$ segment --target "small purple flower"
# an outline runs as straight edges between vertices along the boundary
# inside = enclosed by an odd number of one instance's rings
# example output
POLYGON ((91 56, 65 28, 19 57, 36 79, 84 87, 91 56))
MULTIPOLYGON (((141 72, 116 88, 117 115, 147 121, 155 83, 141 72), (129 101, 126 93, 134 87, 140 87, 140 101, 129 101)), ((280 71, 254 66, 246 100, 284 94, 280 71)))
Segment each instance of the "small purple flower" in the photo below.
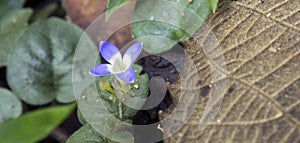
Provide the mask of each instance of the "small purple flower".
POLYGON ((142 43, 138 43, 140 42, 134 44, 127 50, 123 56, 123 58, 119 50, 116 46, 109 42, 102 41, 99 46, 99 50, 103 58, 111 64, 102 64, 98 65, 91 69, 89 73, 92 75, 97 76, 103 76, 112 74, 116 74, 118 78, 119 78, 125 82, 129 83, 133 83, 136 77, 135 72, 132 66, 131 66, 138 57, 140 54, 142 50, 142 43))

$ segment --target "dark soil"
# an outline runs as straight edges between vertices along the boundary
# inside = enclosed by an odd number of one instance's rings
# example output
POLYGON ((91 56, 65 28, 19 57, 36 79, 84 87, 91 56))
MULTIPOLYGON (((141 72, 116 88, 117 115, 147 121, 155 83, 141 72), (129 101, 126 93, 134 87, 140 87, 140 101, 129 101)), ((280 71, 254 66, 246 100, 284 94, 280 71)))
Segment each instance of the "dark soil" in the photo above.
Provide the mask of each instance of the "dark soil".
MULTIPOLYGON (((155 76, 159 76, 163 78, 166 82, 172 83, 176 81, 179 77, 179 75, 175 68, 170 62, 163 58, 158 56, 150 56, 143 58, 136 63, 140 64, 143 68, 143 73, 147 73, 149 75, 149 79, 150 79, 155 76), (172 72, 170 74, 170 71, 174 71, 172 72)), ((167 95, 160 95, 165 97, 164 98, 163 100, 160 104, 153 108, 148 110, 141 110, 132 118, 133 120, 133 124, 136 125, 146 125, 154 123, 159 122, 158 112, 161 110, 164 111, 172 104, 172 99, 170 94, 168 90, 166 94, 167 95)), ((135 142, 138 143, 147 143, 147 136, 140 135, 138 130, 135 130, 135 142)), ((156 135, 155 136, 162 138, 163 134, 159 129, 155 128, 153 128, 151 133, 155 133, 156 135)), ((162 143, 163 141, 159 142, 162 143)))
POLYGON ((0 70, 0 87, 5 87, 3 88, 9 89, 8 82, 7 84, 6 77, 6 67, 1 67, 0 70))

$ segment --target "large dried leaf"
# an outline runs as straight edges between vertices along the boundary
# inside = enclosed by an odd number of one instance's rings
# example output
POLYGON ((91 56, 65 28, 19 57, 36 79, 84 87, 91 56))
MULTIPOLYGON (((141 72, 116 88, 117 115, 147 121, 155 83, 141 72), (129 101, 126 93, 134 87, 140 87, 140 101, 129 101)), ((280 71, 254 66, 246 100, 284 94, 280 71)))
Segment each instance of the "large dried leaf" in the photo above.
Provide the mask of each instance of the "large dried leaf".
MULTIPOLYGON (((221 58, 219 55, 211 54, 217 50, 218 46, 213 46, 205 53, 196 41, 190 40, 186 42, 186 46, 187 50, 192 57, 198 68, 198 74, 201 80, 201 85, 198 90, 201 89, 201 93, 196 110, 187 124, 171 137, 165 140, 166 143, 181 142, 262 142, 300 142, 300 72, 300 41, 300 1, 290 0, 254 1, 244 0, 240 0, 235 2, 226 1, 222 3, 216 14, 213 14, 208 18, 207 23, 211 30, 207 32, 199 30, 195 35, 195 39, 201 41, 205 41, 203 45, 208 47, 213 33, 220 43, 220 46, 224 52, 225 65, 215 65, 219 70, 226 67, 227 71, 221 70, 230 81, 226 90, 222 105, 217 115, 204 130, 199 130, 198 126, 208 99, 211 95, 211 84, 223 81, 222 77, 218 80, 212 81, 210 68, 213 64, 210 60, 221 58)), ((175 101, 178 99, 179 91, 175 86, 174 94, 175 101)), ((166 111, 161 117, 167 117, 170 111, 166 111)), ((178 121, 184 120, 179 118, 178 121)))

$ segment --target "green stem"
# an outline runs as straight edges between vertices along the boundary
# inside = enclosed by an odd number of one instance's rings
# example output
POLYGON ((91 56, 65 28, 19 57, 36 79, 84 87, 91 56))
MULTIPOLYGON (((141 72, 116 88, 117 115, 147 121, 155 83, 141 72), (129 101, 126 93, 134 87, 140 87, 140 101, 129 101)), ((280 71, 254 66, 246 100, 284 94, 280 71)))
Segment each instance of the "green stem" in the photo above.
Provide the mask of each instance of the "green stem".
POLYGON ((117 77, 116 78, 120 87, 114 90, 118 92, 115 92, 117 97, 120 101, 118 105, 119 115, 120 120, 126 120, 125 117, 124 112, 125 114, 125 106, 122 102, 126 97, 127 99, 130 94, 130 88, 129 84, 125 82, 117 77))
POLYGON ((123 103, 121 102, 119 102, 118 109, 119 113, 117 114, 119 114, 119 118, 121 121, 125 121, 126 120, 125 117, 125 110, 124 112, 125 108, 124 110, 125 107, 123 103))

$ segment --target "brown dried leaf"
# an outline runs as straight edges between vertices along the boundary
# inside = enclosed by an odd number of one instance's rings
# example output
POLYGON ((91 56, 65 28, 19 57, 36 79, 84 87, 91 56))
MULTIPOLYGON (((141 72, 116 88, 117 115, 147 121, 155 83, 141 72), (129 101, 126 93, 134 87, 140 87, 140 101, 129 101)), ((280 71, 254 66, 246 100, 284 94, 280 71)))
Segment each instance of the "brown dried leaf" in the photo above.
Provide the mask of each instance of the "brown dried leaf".
POLYGON ((107 2, 106 0, 64 0, 63 3, 64 6, 68 14, 71 19, 71 21, 79 26, 84 29, 87 28, 88 25, 101 14, 105 12, 106 8, 107 2))
MULTIPOLYGON (((300 41, 300 1, 290 0, 282 0, 258 1, 240 0, 235 2, 226 1, 222 3, 216 14, 212 14, 206 21, 212 31, 206 33, 199 30, 195 35, 195 40, 206 39, 207 46, 211 40, 209 34, 215 34, 223 51, 226 62, 222 67, 226 67, 227 71, 223 71, 230 82, 225 94, 220 110, 214 120, 210 122, 208 127, 204 130, 199 130, 198 125, 210 94, 210 88, 211 82, 221 82, 224 78, 215 81, 211 81, 211 73, 210 69, 211 63, 206 55, 194 39, 186 41, 186 47, 193 60, 198 67, 198 74, 201 80, 201 93, 196 110, 187 124, 171 137, 165 140, 166 143, 183 142, 214 142, 218 143, 231 142, 282 142, 300 142, 300 72, 300 41)), ((179 97, 179 89, 173 86, 173 95, 176 101, 179 97)), ((217 51, 217 47, 210 47, 209 52, 217 51)), ((171 111, 171 109, 161 116, 166 117, 171 111)), ((220 55, 213 55, 212 59, 217 59, 220 55)), ((184 119, 178 119, 179 122, 184 119)))
MULTIPOLYGON (((105 13, 107 4, 107 0, 63 0, 63 4, 66 10, 71 21, 83 29, 85 29, 95 20, 101 15, 105 13)), ((115 26, 105 25, 104 24, 104 28, 98 30, 104 30, 108 33, 112 33, 111 38, 110 36, 109 41, 115 44, 120 48, 124 46, 129 42, 132 40, 129 24, 121 28, 116 31, 112 31, 112 27, 114 27, 115 26)), ((101 42, 99 41, 107 40, 103 35, 97 34, 99 35, 92 35, 92 39, 97 43, 101 42)), ((118 15, 113 15, 115 16, 111 17, 110 21, 117 21, 114 23, 117 23, 119 19, 122 19, 122 17, 118 17, 118 15)), ((96 32, 94 33, 98 33, 100 32, 96 32)))

